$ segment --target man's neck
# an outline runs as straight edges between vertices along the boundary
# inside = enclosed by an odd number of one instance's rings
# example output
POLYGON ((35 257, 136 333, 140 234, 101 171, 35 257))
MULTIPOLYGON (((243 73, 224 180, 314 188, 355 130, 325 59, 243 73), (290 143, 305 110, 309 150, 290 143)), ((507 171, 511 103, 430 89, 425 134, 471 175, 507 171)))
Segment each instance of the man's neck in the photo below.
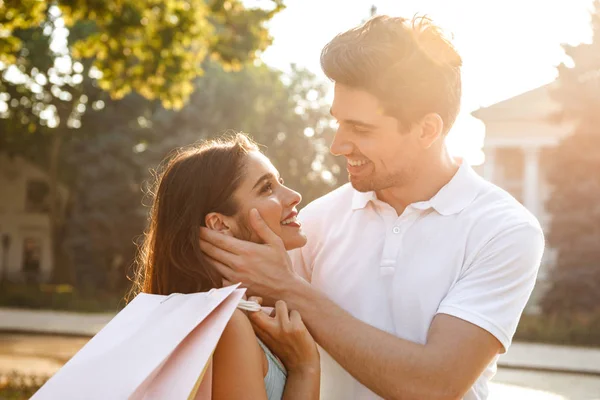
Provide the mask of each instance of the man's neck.
POLYGON ((425 167, 420 169, 415 175, 411 181, 401 186, 388 188, 377 192, 376 193, 378 199, 387 203, 395 209, 398 215, 401 215, 410 204, 429 200, 433 197, 451 180, 458 170, 460 163, 450 157, 447 154, 436 163, 430 163, 425 167))

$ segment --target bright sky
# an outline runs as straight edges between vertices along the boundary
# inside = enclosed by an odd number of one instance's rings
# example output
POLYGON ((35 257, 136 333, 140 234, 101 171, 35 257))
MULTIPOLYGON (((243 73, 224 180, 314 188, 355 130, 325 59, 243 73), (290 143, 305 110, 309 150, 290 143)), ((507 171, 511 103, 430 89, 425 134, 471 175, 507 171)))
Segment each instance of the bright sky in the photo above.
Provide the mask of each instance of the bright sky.
MULTIPOLYGON (((482 106, 487 106, 548 83, 556 78, 556 66, 566 59, 561 47, 562 43, 576 44, 592 40, 589 16, 593 0, 363 0, 288 0, 286 9, 274 17, 269 26, 274 39, 273 44, 262 57, 270 65, 287 71, 290 62, 305 67, 324 78, 319 65, 320 50, 333 36, 358 24, 368 17, 371 5, 375 4, 379 14, 409 17, 425 13, 454 37, 454 43, 463 58, 463 110, 449 136, 448 144, 452 153, 466 157, 473 165, 483 162, 482 146, 485 128, 480 121, 470 116, 470 112, 482 106)), ((246 2, 261 4, 260 0, 246 2)))

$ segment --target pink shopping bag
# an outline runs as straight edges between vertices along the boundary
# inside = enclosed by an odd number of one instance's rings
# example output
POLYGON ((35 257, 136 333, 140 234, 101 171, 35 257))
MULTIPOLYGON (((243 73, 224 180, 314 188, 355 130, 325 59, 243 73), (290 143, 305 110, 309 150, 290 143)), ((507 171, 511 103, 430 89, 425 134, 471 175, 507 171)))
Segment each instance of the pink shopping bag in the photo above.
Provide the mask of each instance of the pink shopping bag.
POLYGON ((245 291, 234 285, 205 293, 181 294, 166 296, 140 294, 119 313, 46 383, 31 399, 37 400, 72 399, 104 400, 109 399, 169 399, 178 400, 210 399, 212 375, 211 360, 212 354, 227 324, 245 291))

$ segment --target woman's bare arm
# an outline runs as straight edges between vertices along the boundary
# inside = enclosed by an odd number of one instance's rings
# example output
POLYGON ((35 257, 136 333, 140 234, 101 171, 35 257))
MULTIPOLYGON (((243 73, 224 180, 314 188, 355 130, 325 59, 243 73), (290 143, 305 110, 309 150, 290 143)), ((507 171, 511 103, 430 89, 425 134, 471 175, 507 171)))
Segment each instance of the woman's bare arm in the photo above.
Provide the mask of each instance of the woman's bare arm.
POLYGON ((236 310, 224 331, 215 351, 213 359, 213 391, 212 399, 217 400, 229 400, 233 399, 248 400, 267 400, 267 396, 264 381, 264 354, 258 343, 250 322, 243 312, 236 310))

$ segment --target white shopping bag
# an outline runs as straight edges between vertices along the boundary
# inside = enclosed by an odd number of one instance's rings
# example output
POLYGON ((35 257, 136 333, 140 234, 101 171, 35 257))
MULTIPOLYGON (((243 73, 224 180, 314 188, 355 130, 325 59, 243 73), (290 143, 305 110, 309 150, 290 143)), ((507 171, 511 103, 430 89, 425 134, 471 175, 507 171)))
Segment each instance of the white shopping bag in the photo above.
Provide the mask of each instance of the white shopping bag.
POLYGON ((211 356, 225 327, 246 291, 234 285, 204 293, 180 294, 168 296, 140 294, 118 314, 46 383, 31 399, 38 400, 71 399, 75 400, 140 399, 210 399, 211 367, 211 356))

